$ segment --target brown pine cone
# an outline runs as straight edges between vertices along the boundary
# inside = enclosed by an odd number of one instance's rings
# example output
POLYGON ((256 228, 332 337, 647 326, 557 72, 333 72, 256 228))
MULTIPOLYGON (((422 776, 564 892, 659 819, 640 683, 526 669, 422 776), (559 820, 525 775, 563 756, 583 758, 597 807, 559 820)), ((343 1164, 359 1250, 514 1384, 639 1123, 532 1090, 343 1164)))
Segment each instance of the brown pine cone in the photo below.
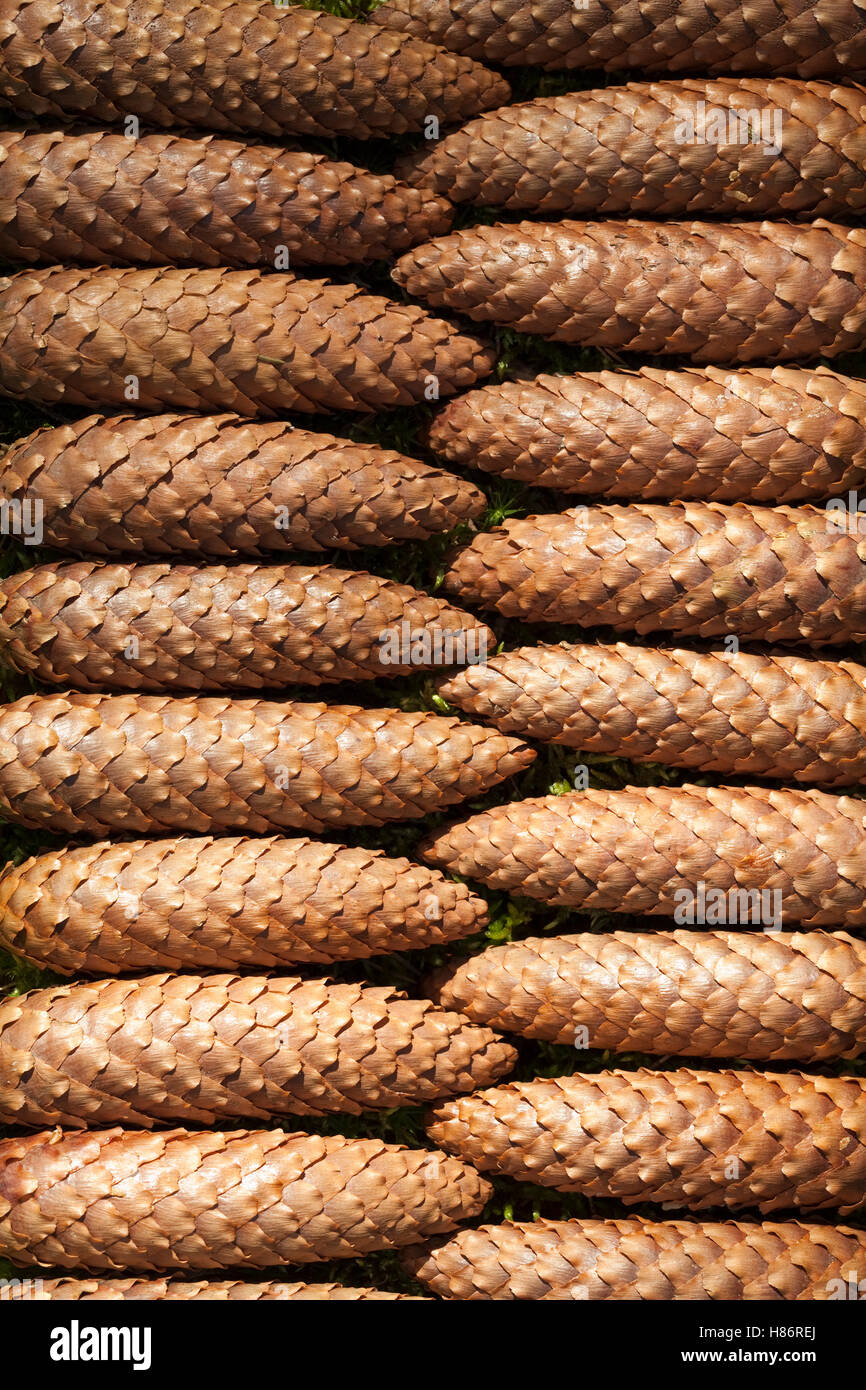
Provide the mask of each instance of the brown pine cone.
POLYGON ((844 1297, 866 1277, 866 1232, 845 1227, 809 1225, 794 1221, 771 1223, 666 1221, 656 1222, 636 1218, 619 1220, 534 1221, 468 1229, 443 1242, 405 1252, 401 1262, 434 1293, 451 1300, 513 1299, 532 1300, 788 1300, 822 1300, 844 1297))
POLYGON ((653 0, 586 0, 578 6, 571 0, 394 0, 375 11, 376 24, 433 41, 455 52, 500 65, 535 65, 548 69, 586 68, 613 71, 632 69, 645 72, 759 72, 817 77, 866 75, 866 21, 860 0, 748 0, 678 0, 677 5, 661 7, 653 0))
POLYGON ((28 697, 0 707, 0 811, 21 824, 68 834, 240 831, 260 833, 292 827, 321 833, 328 825, 381 825, 393 820, 413 820, 481 792, 525 768, 536 755, 523 744, 483 728, 428 713, 319 704, 219 698, 171 698, 143 695, 104 696, 75 693, 28 697))
POLYGON ((859 215, 866 207, 866 90, 786 79, 694 79, 678 82, 636 83, 537 99, 491 112, 397 162, 397 176, 461 202, 529 211, 546 216, 632 213, 648 217, 720 215, 807 217, 859 215))
POLYGON ((578 373, 572 376, 545 376, 478 388, 449 402, 436 417, 430 432, 431 448, 453 462, 538 486, 629 501, 706 499, 724 502, 787 503, 844 495, 866 483, 866 384, 821 368, 717 369, 666 370, 644 367, 635 372, 578 373))
POLYGON ((149 127, 189 126, 261 134, 347 135, 357 139, 419 131, 430 116, 452 123, 510 99, 505 80, 468 60, 380 28, 292 5, 273 6, 261 0, 140 0, 133 9, 121 9, 103 0, 9 0, 0 22, 0 101, 19 115, 49 116, 117 124, 131 113, 149 127))
POLYGON ((504 733, 551 742, 594 753, 709 773, 761 776, 839 787, 866 782, 866 667, 850 662, 813 661, 794 655, 715 651, 704 654, 681 648, 658 650, 640 646, 565 644, 529 646, 493 655, 486 662, 449 676, 438 684, 443 698, 483 722, 493 723, 504 733))
POLYGON ((410 295, 485 322, 567 343, 636 352, 689 354, 695 362, 739 363, 830 356, 861 349, 866 341, 866 230, 820 221, 802 226, 781 222, 727 224, 702 222, 659 223, 632 221, 523 223, 473 227, 432 241, 402 255, 391 276, 410 295))
POLYGON ((553 795, 498 806, 429 836, 422 849, 427 862, 494 887, 562 907, 673 916, 679 925, 782 925, 863 927, 866 923, 866 800, 810 790, 684 786, 654 786, 553 795))
POLYGON ((432 235, 448 231, 452 219, 447 200, 324 156, 203 136, 195 140, 154 133, 134 139, 107 131, 73 133, 4 131, 0 133, 0 255, 12 262, 226 266, 344 265, 387 258, 432 235))
POLYGON ((424 540, 480 515, 487 504, 483 493, 468 482, 387 449, 294 428, 290 424, 248 421, 229 414, 206 416, 168 414, 155 416, 92 417, 40 430, 10 446, 0 462, 0 493, 12 507, 39 503, 45 545, 105 556, 127 553, 143 556, 185 554, 201 558, 267 557, 296 550, 355 549, 408 540, 424 540))
POLYGON ((423 1297, 389 1292, 371 1288, 345 1286, 332 1283, 305 1283, 226 1281, 196 1281, 161 1279, 34 1279, 0 1287, 0 1301, 225 1301, 425 1301, 423 1297))
POLYGON ((488 1085, 512 1070, 517 1053, 487 1028, 479 1028, 425 1000, 414 1000, 393 989, 288 977, 161 974, 129 981, 107 980, 36 990, 0 1001, 0 1123, 33 1127, 177 1124, 217 1124, 230 1118, 258 1121, 289 1114, 319 1116, 412 1105, 488 1085))
POLYGON ((661 630, 707 639, 729 633, 760 642, 808 642, 814 645, 866 641, 866 514, 838 515, 807 506, 770 508, 695 502, 680 505, 582 506, 560 513, 513 520, 479 536, 452 557, 444 587, 467 602, 525 621, 600 625, 644 634, 661 630))
POLYGON ((369 412, 421 402, 432 390, 445 395, 468 386, 491 370, 496 356, 480 342, 418 308, 364 293, 358 286, 253 271, 193 269, 54 269, 23 271, 0 280, 0 393, 48 404, 182 409, 273 416, 290 409, 307 412, 341 409, 369 412))
POLYGON ((305 839, 207 837, 109 843, 47 852, 0 870, 0 946, 61 975, 137 973, 159 970, 207 970, 266 969, 316 965, 432 946, 483 932, 487 922, 486 904, 466 887, 407 859, 385 857, 382 852, 305 839))
POLYGON ((527 1037, 583 1047, 686 1056, 815 1062, 840 1057, 854 1057, 866 1049, 866 942, 843 934, 677 931, 646 933, 596 933, 527 939, 490 948, 467 960, 447 966, 431 980, 432 997, 475 1022, 527 1037))
POLYGON ((631 1072, 614 1071, 513 1083, 435 1106, 427 1130, 433 1142, 482 1170, 588 1197, 617 1199, 629 1205, 646 1201, 691 1209, 756 1207, 762 1212, 788 1208, 855 1210, 866 1198, 866 1080, 859 1078, 682 1069, 663 1073, 641 1069, 631 1072))
POLYGON ((413 588, 368 574, 321 565, 238 565, 197 568, 188 565, 71 562, 39 566, 0 580, 0 655, 15 669, 44 681, 85 690, 140 690, 239 691, 390 677, 467 661, 481 661, 498 645, 495 635, 475 618, 413 588))
POLYGON ((112 1129, 65 1134, 58 1130, 0 1142, 0 1255, 17 1264, 101 1271, 249 1269, 354 1256, 413 1243, 454 1229, 459 1222, 481 1213, 491 1186, 467 1165, 439 1153, 386 1144, 381 1141, 269 1131, 147 1133, 112 1129))

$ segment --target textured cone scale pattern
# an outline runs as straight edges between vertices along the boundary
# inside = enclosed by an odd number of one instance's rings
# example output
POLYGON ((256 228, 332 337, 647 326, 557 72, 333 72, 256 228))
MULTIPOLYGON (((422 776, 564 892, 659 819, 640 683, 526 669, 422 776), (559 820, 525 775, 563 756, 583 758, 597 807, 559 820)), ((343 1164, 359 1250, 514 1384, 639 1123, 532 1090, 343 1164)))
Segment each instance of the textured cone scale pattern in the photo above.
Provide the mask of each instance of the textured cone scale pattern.
POLYGON ((607 933, 528 939, 487 950, 434 976, 438 1001, 475 1022, 536 1039, 595 1048, 688 1056, 813 1061, 856 1055, 866 1048, 866 942, 839 933, 681 932, 607 933))
POLYGON ((499 889, 564 907, 672 916, 678 908, 694 912, 682 921, 693 926, 705 914, 708 925, 765 925, 764 917, 811 927, 835 925, 859 928, 866 925, 866 801, 809 790, 657 786, 610 791, 596 790, 530 799, 482 812, 431 836, 424 847, 428 862, 499 889))
POLYGON ((307 412, 340 409, 368 412, 420 402, 433 377, 443 395, 468 386, 492 369, 494 355, 479 342, 417 308, 367 294, 356 285, 299 279, 290 274, 211 269, 81 270, 58 268, 28 271, 0 280, 0 392, 50 404, 126 407, 132 390, 139 408, 238 412, 269 417, 290 409, 307 412))
POLYGON ((265 266, 307 264, 348 264, 385 258, 450 227, 451 215, 444 199, 323 156, 208 137, 189 139, 147 133, 134 140, 112 132, 65 133, 61 131, 30 133, 4 131, 0 133, 0 255, 14 262, 228 266, 265 266))
POLYGON ((555 490, 634 501, 704 499, 724 502, 783 503, 842 496, 866 482, 866 384, 822 369, 777 368, 665 370, 645 367, 637 371, 549 375, 477 389, 449 402, 435 419, 429 437, 434 451, 459 464, 555 490))
POLYGON ((203 558, 267 557, 293 550, 353 549, 428 538, 482 514, 485 496, 470 483, 389 450, 294 428, 286 423, 245 421, 234 415, 103 416, 95 416, 38 431, 12 445, 0 461, 0 495, 12 505, 31 499, 41 503, 45 543, 57 548, 94 554, 187 555, 203 558))
POLYGON ((376 11, 376 23, 428 39, 453 51, 500 65, 536 65, 547 69, 576 68, 670 72, 787 73, 810 77, 866 75, 866 18, 859 0, 750 0, 682 0, 674 7, 661 10, 655 0, 589 0, 577 7, 572 0, 395 0, 376 11))
POLYGON ((133 565, 76 562, 41 566, 0 581, 0 651, 16 669, 48 682, 90 690, 245 690, 397 676, 423 668, 480 659, 497 645, 493 633, 477 620, 409 586, 328 566, 210 566, 133 565))
POLYGON ((410 295, 475 319, 562 342, 644 353, 688 353, 695 362, 741 363, 832 356, 862 348, 866 339, 866 231, 824 221, 804 226, 781 222, 726 224, 700 222, 656 223, 631 220, 598 223, 573 221, 482 226, 452 233, 403 254, 391 274, 410 295))
POLYGON ((65 1135, 58 1130, 0 1142, 0 1252, 16 1264, 96 1271, 254 1269, 357 1255, 397 1247, 453 1230, 459 1221, 479 1215, 490 1192, 489 1184, 467 1165, 436 1152, 410 1149, 372 1139, 349 1139, 272 1131, 191 1132, 179 1130, 158 1134, 113 1129, 65 1135))
POLYGON ((814 661, 795 655, 716 651, 701 653, 681 648, 659 650, 620 643, 613 645, 571 644, 525 647, 498 654, 439 683, 439 693, 451 704, 508 734, 535 738, 591 752, 713 773, 766 776, 839 787, 866 781, 866 668, 852 662, 814 661))
POLYGON ((633 213, 649 216, 851 216, 866 208, 866 93, 862 89, 787 80, 744 79, 736 80, 638 83, 539 99, 493 111, 397 164, 397 173, 412 183, 425 183, 454 201, 529 211, 547 216, 633 213))
POLYGON ((866 519, 859 513, 840 516, 810 507, 774 508, 694 502, 667 507, 654 505, 578 507, 561 513, 518 519, 478 536, 454 556, 444 586, 470 603, 527 621, 598 625, 643 634, 663 630, 704 639, 730 633, 761 642, 841 643, 866 639, 866 519))
POLYGON ((755 1207, 764 1212, 786 1208, 854 1210, 866 1197, 866 1081, 857 1078, 682 1069, 668 1072, 615 1071, 514 1083, 436 1106, 427 1130, 433 1142, 485 1171, 594 1198, 615 1198, 628 1205, 648 1201, 694 1209, 755 1207))
POLYGON ((347 135, 357 139, 420 130, 429 114, 452 123, 509 99, 508 83, 473 62, 380 28, 293 6, 275 8, 261 0, 147 0, 126 11, 103 0, 9 0, 0 20, 0 100, 19 115, 83 118, 117 126, 128 112, 141 118, 145 128, 187 126, 261 134, 347 135))
POLYGON ((131 981, 108 980, 36 991, 0 1002, 0 1117, 6 1123, 37 1127, 121 1124, 150 1126, 154 1121, 206 1125, 229 1117, 256 1120, 284 1114, 321 1115, 400 1107, 487 1085, 512 1069, 516 1055, 511 1045, 424 1000, 412 1000, 392 989, 296 978, 155 975, 131 981))
POLYGON ((798 1222, 763 1223, 577 1219, 568 1221, 543 1220, 469 1229, 421 1251, 407 1251, 402 1259, 411 1272, 434 1293, 451 1300, 515 1299, 520 1300, 827 1300, 839 1286, 858 1285, 866 1275, 866 1232, 841 1227, 809 1225, 798 1222))
POLYGON ((7 864, 0 874, 0 944, 18 955, 63 974, 112 974, 161 970, 268 969, 354 959, 435 945, 483 931, 487 921, 486 905, 466 887, 407 859, 385 857, 381 852, 304 839, 192 837, 88 846, 43 853, 18 866, 7 864))
POLYGON ((373 1289, 324 1283, 312 1284, 278 1282, 258 1283, 243 1281, 202 1281, 159 1279, 97 1279, 85 1280, 65 1278, 39 1281, 38 1287, 31 1288, 25 1281, 6 1290, 0 1288, 0 1299, 35 1301, 353 1301, 423 1301, 412 1296, 373 1289))
POLYGON ((243 830, 254 833, 289 827, 319 831, 330 825, 380 825, 393 820, 419 819, 430 811, 476 795, 526 767, 535 755, 524 744, 480 727, 429 714, 247 699, 71 695, 30 696, 0 708, 0 809, 18 823, 62 833, 100 835, 111 832, 243 830))

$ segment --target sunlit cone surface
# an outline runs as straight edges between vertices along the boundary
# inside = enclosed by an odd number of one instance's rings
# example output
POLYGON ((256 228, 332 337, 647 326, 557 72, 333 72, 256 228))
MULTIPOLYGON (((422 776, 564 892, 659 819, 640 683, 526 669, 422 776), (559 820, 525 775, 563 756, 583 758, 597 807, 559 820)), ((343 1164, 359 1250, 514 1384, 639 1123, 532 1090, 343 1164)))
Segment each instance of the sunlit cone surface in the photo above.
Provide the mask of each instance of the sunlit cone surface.
POLYGON ((20 1281, 6 1289, 0 1288, 0 1300, 51 1301, 375 1301, 423 1301, 423 1297, 366 1288, 324 1283, 313 1284, 277 1282, 172 1280, 168 1279, 82 1279, 65 1278, 34 1281, 20 1281))

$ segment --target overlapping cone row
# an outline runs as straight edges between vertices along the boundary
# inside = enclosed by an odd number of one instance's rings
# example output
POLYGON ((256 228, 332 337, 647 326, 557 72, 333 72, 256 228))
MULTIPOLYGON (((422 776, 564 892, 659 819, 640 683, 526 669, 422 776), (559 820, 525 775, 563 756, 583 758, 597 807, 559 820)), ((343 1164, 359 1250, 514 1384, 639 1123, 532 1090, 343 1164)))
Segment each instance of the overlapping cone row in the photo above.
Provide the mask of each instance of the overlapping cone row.
POLYGON ((789 73, 811 78, 866 75, 866 23, 859 0, 727 0, 680 0, 674 9, 660 11, 654 0, 586 0, 578 6, 571 0, 393 0, 375 12, 377 24, 433 41, 459 53, 500 65, 531 65, 548 69, 575 68, 669 72, 789 73))
POLYGON ((474 1169, 439 1152, 411 1149, 379 1141, 270 1131, 190 1132, 181 1129, 157 1134, 112 1129, 65 1134, 58 1130, 0 1142, 0 1254, 16 1264, 105 1272, 252 1269, 358 1255, 415 1243, 427 1236, 448 1232, 483 1209, 491 1187, 474 1169))
POLYGON ((628 1205, 647 1201, 692 1209, 756 1207, 762 1212, 798 1207, 805 1211, 837 1208, 845 1215, 866 1200, 866 1082, 862 1078, 682 1069, 674 1071, 609 1071, 513 1083, 440 1104, 433 1111, 427 1130, 433 1142, 485 1171, 593 1198, 614 1198, 628 1205))
POLYGON ((708 367, 677 370, 642 367, 635 372, 615 371, 539 376, 533 381, 515 381, 481 387, 449 401, 436 417, 429 433, 432 449, 452 462, 540 486, 567 492, 634 501, 705 499, 723 502, 787 503, 846 496, 866 482, 866 384, 821 368, 756 368, 736 370, 708 367))
POLYGON ((30 1281, 16 1281, 6 1288, 0 1287, 0 1300, 53 1301, 385 1301, 401 1300, 423 1301, 423 1297, 331 1283, 305 1283, 233 1281, 205 1281, 131 1278, 99 1279, 41 1279, 30 1281))
POLYGON ((445 199, 324 156, 204 136, 197 139, 150 133, 133 140, 113 131, 55 132, 0 132, 0 255, 13 262, 56 263, 290 267, 297 265, 348 264, 385 258, 450 227, 452 217, 445 199))
POLYGON ((291 5, 275 8, 263 0, 150 0, 122 12, 106 0, 7 0, 0 21, 0 102, 19 116, 80 118, 118 126, 128 114, 139 117, 145 128, 187 126, 265 134, 341 135, 364 138, 421 130, 428 116, 452 123, 509 99, 509 87, 501 77, 468 60, 378 27, 291 5))
POLYGON ((61 833, 100 836, 120 830, 128 835, 174 832, 242 831, 260 833, 287 828, 321 831, 329 825, 381 825, 393 820, 413 820, 485 790, 529 765, 535 755, 523 744, 485 728, 426 713, 307 703, 138 695, 104 696, 75 693, 26 697, 0 708, 0 811, 18 823, 61 833))
POLYGON ((851 1228, 805 1224, 795 1221, 773 1223, 668 1221, 656 1222, 638 1218, 614 1220, 578 1219, 566 1221, 537 1220, 471 1228, 424 1249, 406 1251, 401 1259, 413 1275, 437 1295, 450 1300, 678 1300, 823 1300, 844 1298, 866 1277, 866 1233, 851 1228))
POLYGON ((396 163, 397 176, 461 202, 523 210, 546 216, 632 213, 647 216, 851 216, 866 208, 866 94, 863 89, 782 79, 691 79, 679 82, 638 83, 541 98, 491 112, 396 163))
POLYGON ((252 690, 398 676, 422 669, 482 660, 497 645, 493 633, 478 620, 414 588, 371 575, 323 565, 233 565, 196 568, 188 565, 81 562, 41 565, 0 581, 0 653, 14 668, 47 682, 86 690, 213 691, 252 690))
POLYGON ((589 933, 526 939, 490 948, 462 962, 448 965, 432 979, 433 996, 446 1008, 501 1031, 563 1044, 666 1055, 816 1062, 866 1051, 866 942, 844 934, 711 931, 589 933))
POLYGON ((410 999, 394 989, 287 976, 153 975, 130 981, 108 980, 43 989, 0 1001, 0 1122, 31 1127, 178 1124, 212 1124, 231 1118, 259 1121, 288 1114, 320 1116, 413 1105, 494 1082, 512 1069, 517 1053, 487 1028, 478 1028, 425 1000, 410 999))
POLYGON ((866 800, 811 790, 682 786, 653 786, 581 792, 530 799, 492 808, 431 835, 424 844, 425 861, 496 888, 560 907, 676 916, 678 925, 744 926, 863 927, 866 922, 866 800))
POLYGON ((558 513, 513 520, 479 536, 452 557, 444 588, 470 604, 526 621, 598 625, 643 634, 665 630, 685 636, 711 638, 730 633, 760 642, 809 642, 814 646, 865 640, 866 628, 866 517, 845 507, 841 514, 808 506, 771 508, 689 502, 667 507, 653 504, 580 506, 558 513))
POLYGON ((785 222, 740 223, 615 221, 591 222, 569 220, 480 226, 452 233, 403 254, 391 275, 408 294, 472 318, 562 342, 649 354, 688 354, 695 363, 740 363, 793 360, 858 351, 866 341, 866 231, 820 220, 803 226, 785 222))
POLYGON ((127 408, 227 411, 270 417, 290 409, 308 412, 341 409, 369 412, 423 401, 433 385, 443 396, 469 386, 492 369, 494 356, 481 342, 417 308, 363 292, 358 286, 257 271, 167 268, 130 270, 53 268, 23 271, 0 281, 0 393, 46 404, 127 408))
POLYGON ((207 416, 166 414, 154 416, 91 417, 39 430, 10 446, 0 461, 0 496, 26 519, 38 503, 42 538, 50 547, 105 556, 128 554, 151 557, 175 554, 207 558, 267 558, 294 550, 353 549, 427 538, 480 515, 485 505, 484 495, 469 482, 390 450, 294 428, 285 422, 257 422, 229 414, 207 416))
POLYGON ((7 864, 0 873, 0 945, 20 956, 64 975, 138 973, 159 970, 256 970, 314 965, 436 945, 483 931, 487 921, 486 905, 466 887, 407 859, 386 857, 382 852, 305 839, 241 838, 227 836, 104 843, 41 853, 19 865, 7 864))
POLYGON ((638 647, 624 644, 564 644, 528 646, 491 655, 487 661, 448 676, 438 684, 440 697, 484 722, 493 722, 503 733, 539 739, 596 754, 606 754, 709 773, 765 776, 838 788, 866 781, 866 668, 855 663, 811 660, 797 655, 638 647))

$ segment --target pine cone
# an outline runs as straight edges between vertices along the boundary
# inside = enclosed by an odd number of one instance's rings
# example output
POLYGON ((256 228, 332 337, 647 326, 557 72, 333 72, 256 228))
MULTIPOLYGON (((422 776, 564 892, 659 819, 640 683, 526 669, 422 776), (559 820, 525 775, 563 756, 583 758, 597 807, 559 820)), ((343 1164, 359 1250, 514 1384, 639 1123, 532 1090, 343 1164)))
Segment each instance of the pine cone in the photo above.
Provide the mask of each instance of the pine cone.
POLYGON ((20 824, 71 834, 237 831, 260 833, 291 827, 320 832, 328 825, 381 825, 393 820, 413 820, 483 791, 526 767, 536 755, 523 744, 483 728, 427 713, 243 699, 72 694, 29 696, 0 708, 0 810, 20 824))
POLYGON ((486 905, 465 886, 404 858, 386 858, 381 852, 304 839, 210 837, 107 843, 43 853, 18 866, 7 863, 0 874, 0 946, 61 975, 139 973, 160 970, 282 969, 294 965, 316 965, 432 946, 485 931, 486 905))
POLYGON ((808 1225, 795 1221, 772 1223, 666 1221, 654 1222, 638 1218, 618 1220, 535 1221, 469 1229, 431 1247, 407 1250, 401 1259, 411 1273, 436 1294, 451 1300, 511 1299, 534 1300, 712 1300, 736 1302, 746 1300, 824 1300, 844 1296, 866 1278, 866 1232, 845 1227, 808 1225))
POLYGON ((561 513, 516 520, 479 535, 453 558, 444 587, 468 602, 524 621, 588 624, 646 633, 663 630, 705 639, 731 633, 760 642, 840 643, 866 640, 866 517, 861 513, 840 516, 810 507, 767 508, 694 502, 667 507, 654 505, 578 507, 561 513))
POLYGON ((812 661, 795 655, 715 652, 700 653, 681 648, 658 650, 619 643, 614 645, 567 644, 530 646, 493 655, 486 662, 447 677, 439 685, 439 694, 462 710, 508 734, 548 741, 585 751, 709 773, 760 776, 840 787, 866 782, 866 667, 849 662, 812 661))
POLYGON ((422 846, 427 862, 494 887, 562 907, 675 916, 678 925, 771 925, 797 923, 807 927, 841 926, 861 928, 866 924, 866 800, 810 790, 684 786, 650 786, 611 791, 599 790, 529 799, 485 811, 434 834, 422 846))
POLYGON ((129 553, 142 556, 185 554, 201 558, 267 557, 300 549, 314 552, 336 547, 350 550, 408 540, 423 540, 482 514, 487 499, 473 484, 389 450, 297 429, 288 424, 247 421, 233 415, 92 416, 39 431, 12 445, 0 462, 0 493, 12 507, 39 503, 46 545, 98 555, 129 553))
POLYGON ((65 1134, 58 1130, 0 1142, 0 1254, 18 1264, 98 1271, 249 1269, 346 1257, 403 1246, 454 1229, 459 1221, 479 1215, 489 1195, 490 1185, 470 1167, 439 1153, 386 1144, 379 1140, 268 1131, 190 1132, 179 1130, 154 1134, 115 1129, 65 1134))
POLYGON ((435 419, 429 436, 432 448, 453 462, 538 486, 615 499, 749 501, 753 503, 791 503, 842 495, 866 484, 866 384, 821 368, 663 370, 645 367, 635 372, 578 373, 572 376, 549 376, 479 388, 449 402, 435 419))
POLYGON ((425 1301, 423 1297, 328 1283, 311 1284, 278 1282, 255 1283, 244 1281, 196 1281, 161 1279, 82 1279, 63 1278, 31 1280, 17 1285, 0 1286, 0 1301, 215 1301, 425 1301))
POLYGON ((665 1055, 814 1062, 866 1052, 866 942, 841 933, 679 932, 599 933, 527 939, 490 948, 467 960, 446 967, 434 977, 432 997, 476 1023, 532 1038, 577 1046, 665 1055))
POLYGON ((675 7, 660 9, 655 0, 588 0, 578 6, 571 0, 393 0, 375 11, 376 24, 433 41, 453 51, 500 65, 536 65, 546 69, 600 68, 609 71, 633 69, 644 72, 737 72, 799 75, 803 77, 866 76, 866 25, 860 0, 749 0, 679 0, 675 7))
POLYGON ((221 412, 227 410, 270 417, 287 410, 314 411, 344 409, 370 412, 419 402, 434 388, 443 395, 466 387, 491 370, 495 356, 477 340, 417 308, 367 294, 356 285, 297 279, 291 274, 261 274, 254 271, 169 269, 55 269, 24 271, 0 281, 0 392, 48 404, 127 407, 131 401, 144 410, 171 408, 221 412))
POLYGON ((537 99, 491 112, 398 162, 395 172, 411 184, 426 185, 454 201, 529 211, 546 216, 632 213, 644 216, 855 216, 866 210, 866 93, 862 89, 781 79, 690 80, 682 82, 638 83, 537 99))
POLYGON ((153 133, 134 140, 113 132, 4 132, 0 132, 0 255, 12 262, 230 266, 344 265, 387 258, 432 235, 447 231, 451 223, 450 204, 443 198, 323 156, 203 136, 195 140, 153 133))
POLYGON ((0 1001, 0 1122, 14 1125, 83 1127, 119 1124, 150 1127, 153 1123, 214 1124, 233 1117, 255 1122, 289 1114, 320 1116, 415 1104, 493 1083, 513 1068, 516 1051, 485 1028, 477 1028, 424 1000, 412 1000, 396 990, 314 979, 162 974, 129 981, 111 980, 42 989, 0 1001))
POLYGON ((213 130, 367 138, 421 130, 429 116, 452 123, 509 99, 509 87, 502 78, 467 60, 380 28, 290 5, 275 7, 260 0, 141 0, 132 11, 98 0, 10 0, 0 25, 0 101, 18 115, 49 116, 116 124, 132 113, 148 127, 200 126, 213 130))
POLYGON ((702 222, 656 223, 633 220, 598 223, 571 221, 480 226, 452 233, 403 254, 391 275, 408 294, 479 320, 569 343, 634 352, 689 354, 695 362, 745 362, 832 356, 861 349, 866 341, 866 231, 821 221, 803 226, 781 222, 726 224, 702 222))
POLYGON ((692 1209, 755 1206, 762 1212, 789 1208, 854 1210, 866 1197, 866 1080, 858 1078, 683 1069, 666 1073, 640 1069, 632 1072, 610 1071, 515 1083, 443 1103, 435 1107, 427 1130, 433 1142, 485 1171, 594 1198, 615 1198, 628 1205, 646 1201, 692 1209))
POLYGON ((381 678, 482 659, 498 645, 494 634, 476 619, 410 586, 323 565, 233 566, 141 565, 72 562, 40 566, 0 580, 0 655, 16 669, 45 681, 86 690, 142 690, 239 691, 381 678))

